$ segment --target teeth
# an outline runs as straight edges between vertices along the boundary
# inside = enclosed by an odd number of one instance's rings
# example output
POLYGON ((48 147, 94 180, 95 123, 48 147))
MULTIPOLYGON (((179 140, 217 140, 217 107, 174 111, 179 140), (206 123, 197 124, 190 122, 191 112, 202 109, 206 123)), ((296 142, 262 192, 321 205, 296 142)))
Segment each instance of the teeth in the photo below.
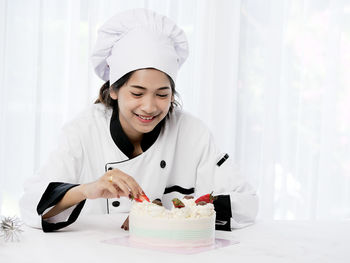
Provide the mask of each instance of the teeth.
POLYGON ((154 117, 144 117, 140 115, 139 116, 140 118, 146 120, 150 120, 154 117))

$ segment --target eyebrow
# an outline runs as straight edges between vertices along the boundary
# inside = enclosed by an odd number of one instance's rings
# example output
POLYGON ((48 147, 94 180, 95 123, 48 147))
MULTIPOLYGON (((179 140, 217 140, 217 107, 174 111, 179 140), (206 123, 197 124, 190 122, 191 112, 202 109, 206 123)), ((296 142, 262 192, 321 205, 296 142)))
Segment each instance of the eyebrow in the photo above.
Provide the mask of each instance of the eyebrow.
MULTIPOLYGON (((140 89, 145 90, 148 88, 142 86, 136 85, 130 85, 131 87, 140 89)), ((161 87, 156 90, 162 90, 171 89, 169 87, 165 86, 163 87, 161 87)))

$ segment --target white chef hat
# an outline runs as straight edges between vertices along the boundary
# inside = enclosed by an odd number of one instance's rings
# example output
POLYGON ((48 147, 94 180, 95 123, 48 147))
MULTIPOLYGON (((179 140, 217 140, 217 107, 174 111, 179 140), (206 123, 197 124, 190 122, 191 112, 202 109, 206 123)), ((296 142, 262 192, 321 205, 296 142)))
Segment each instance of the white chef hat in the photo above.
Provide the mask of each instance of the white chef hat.
POLYGON ((102 25, 98 32, 98 38, 91 57, 92 64, 97 75, 105 81, 109 80, 111 85, 116 81, 126 74, 134 70, 145 68, 155 68, 166 73, 175 81, 178 70, 188 56, 188 44, 186 36, 183 30, 167 17, 146 9, 133 9, 115 15, 102 25))

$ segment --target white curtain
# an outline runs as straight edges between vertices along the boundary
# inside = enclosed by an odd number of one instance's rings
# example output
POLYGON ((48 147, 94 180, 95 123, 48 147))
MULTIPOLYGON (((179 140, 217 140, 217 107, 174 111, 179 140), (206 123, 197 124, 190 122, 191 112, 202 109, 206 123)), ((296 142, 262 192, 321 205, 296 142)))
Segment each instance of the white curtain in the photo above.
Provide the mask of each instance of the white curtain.
POLYGON ((9 215, 18 214, 18 201, 23 189, 22 184, 44 161, 52 147, 63 124, 94 101, 102 83, 95 75, 89 63, 89 55, 96 39, 96 31, 102 23, 116 12, 135 7, 146 7, 171 17, 186 31, 190 45, 190 57, 179 73, 177 89, 181 96, 184 110, 191 112, 207 123, 222 149, 230 154, 239 166, 243 175, 257 188, 260 198, 260 219, 350 219, 350 1, 338 0, 226 0, 176 0, 123 1, 111 0, 0 0, 0 214, 9 215))

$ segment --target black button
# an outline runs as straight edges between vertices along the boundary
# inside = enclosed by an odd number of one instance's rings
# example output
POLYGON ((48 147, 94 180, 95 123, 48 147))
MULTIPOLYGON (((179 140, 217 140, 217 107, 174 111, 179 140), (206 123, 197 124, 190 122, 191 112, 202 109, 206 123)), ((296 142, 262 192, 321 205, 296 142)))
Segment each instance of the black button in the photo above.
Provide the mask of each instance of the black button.
POLYGON ((166 163, 163 159, 160 163, 160 167, 163 168, 165 168, 166 164, 166 163))
POLYGON ((117 207, 121 204, 120 203, 119 201, 113 201, 112 204, 112 206, 117 207))

